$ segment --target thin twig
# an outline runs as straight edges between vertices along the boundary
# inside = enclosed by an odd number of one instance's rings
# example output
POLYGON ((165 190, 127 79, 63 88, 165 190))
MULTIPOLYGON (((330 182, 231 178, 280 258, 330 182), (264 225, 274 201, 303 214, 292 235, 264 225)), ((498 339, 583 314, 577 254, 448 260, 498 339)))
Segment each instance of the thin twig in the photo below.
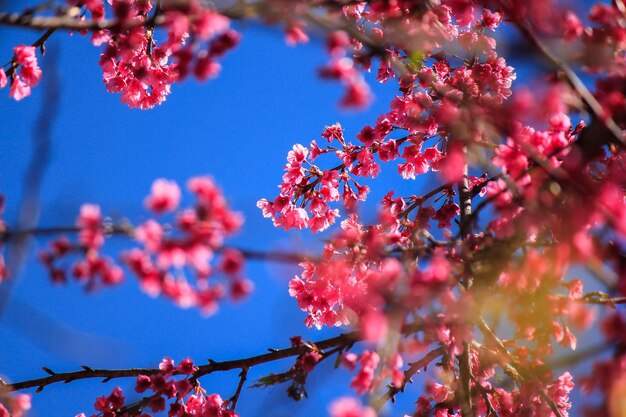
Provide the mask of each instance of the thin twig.
POLYGON ((434 360, 441 356, 445 351, 442 347, 433 349, 422 358, 415 362, 411 363, 409 368, 404 371, 403 381, 400 387, 392 385, 389 387, 387 392, 371 402, 371 406, 376 410, 380 410, 382 407, 388 400, 395 401, 395 396, 399 393, 404 391, 408 383, 412 382, 412 378, 423 369, 424 369, 434 360))
POLYGON ((601 105, 574 71, 569 66, 565 61, 554 55, 542 41, 537 36, 528 22, 515 21, 516 26, 529 42, 533 46, 555 67, 564 74, 568 83, 576 92, 580 97, 589 113, 611 133, 613 140, 623 148, 626 147, 626 143, 623 132, 613 119, 608 115, 601 105))
POLYGON ((247 378, 247 374, 249 369, 248 367, 244 367, 243 369, 242 367, 239 377, 239 381, 238 385, 234 394, 230 399, 230 406, 232 411, 235 411, 237 403, 241 393, 244 384, 247 378))

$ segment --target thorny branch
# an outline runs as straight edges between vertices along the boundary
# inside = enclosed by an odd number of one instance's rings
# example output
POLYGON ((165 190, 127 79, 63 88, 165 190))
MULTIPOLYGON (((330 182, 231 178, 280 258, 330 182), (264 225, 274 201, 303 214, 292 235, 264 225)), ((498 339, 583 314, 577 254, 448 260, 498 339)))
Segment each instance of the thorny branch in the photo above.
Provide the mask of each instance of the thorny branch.
POLYGON ((602 123, 611 135, 613 140, 622 147, 626 147, 626 142, 622 131, 612 118, 608 117, 602 106, 593 95, 578 76, 569 66, 566 62, 554 55, 535 33, 528 22, 524 22, 516 21, 515 23, 520 31, 532 45, 555 67, 564 74, 568 83, 580 97, 586 108, 593 116, 596 122, 602 123))
MULTIPOLYGON (((343 346, 349 346, 362 339, 361 332, 355 331, 309 344, 304 344, 288 348, 273 350, 267 353, 242 359, 223 361, 209 360, 208 364, 202 365, 192 374, 192 379, 197 379, 203 376, 216 372, 247 368, 299 355, 308 351, 314 346, 318 349, 323 350, 343 346)), ((157 368, 136 368, 112 370, 106 369, 95 369, 85 366, 79 371, 59 373, 43 368, 50 376, 9 384, 0 385, 0 393, 12 392, 37 387, 39 392, 48 385, 60 382, 66 383, 83 379, 103 378, 103 383, 113 379, 129 377, 136 377, 140 375, 154 375, 162 372, 157 368)), ((412 334, 420 331, 424 327, 420 321, 404 325, 401 332, 405 335, 412 334)))
POLYGON ((412 382, 412 378, 422 370, 425 370, 431 362, 441 356, 444 352, 444 348, 441 347, 434 349, 428 353, 422 358, 415 362, 411 363, 409 367, 404 372, 403 382, 400 387, 398 387, 391 385, 386 393, 375 399, 372 403, 372 407, 376 410, 380 410, 388 400, 395 402, 395 396, 399 393, 404 392, 407 384, 412 382))
POLYGON ((237 386, 235 394, 229 399, 231 408, 231 410, 235 410, 239 398, 244 384, 247 378, 247 374, 249 369, 248 367, 243 367, 240 372, 238 386, 237 386))

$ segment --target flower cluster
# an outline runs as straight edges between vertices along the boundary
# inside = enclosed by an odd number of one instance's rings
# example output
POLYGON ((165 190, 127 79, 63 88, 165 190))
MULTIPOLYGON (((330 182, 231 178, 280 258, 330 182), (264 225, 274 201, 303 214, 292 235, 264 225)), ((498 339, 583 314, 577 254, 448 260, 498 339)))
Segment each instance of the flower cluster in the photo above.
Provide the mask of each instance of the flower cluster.
MULTIPOLYGON (((135 392, 145 395, 150 393, 138 402, 128 403, 120 387, 114 388, 110 395, 97 398, 93 408, 100 413, 93 416, 114 417, 131 417, 136 416, 147 417, 153 415, 145 410, 147 409, 156 414, 167 410, 168 416, 173 417, 182 417, 191 415, 198 416, 233 417, 239 416, 229 406, 229 401, 224 401, 219 394, 207 395, 196 380, 190 379, 197 370, 192 360, 188 358, 183 360, 177 365, 172 359, 165 357, 159 365, 159 373, 151 375, 139 375, 136 380, 135 392)), ((86 417, 82 412, 78 417, 86 417)))
MULTIPOLYGON (((229 29, 229 19, 212 10, 203 8, 196 0, 188 3, 181 9, 164 4, 161 10, 155 9, 155 17, 161 12, 166 22, 167 38, 162 44, 157 44, 156 37, 158 33, 154 26, 136 26, 126 30, 103 30, 93 35, 92 42, 97 45, 105 44, 106 48, 100 59, 100 65, 103 70, 103 79, 109 92, 120 92, 122 101, 130 106, 145 109, 162 103, 170 92, 171 84, 185 78, 191 71, 199 81, 216 77, 220 70, 220 66, 217 60, 238 43, 239 34, 229 29)), ((123 0, 117 0, 112 3, 113 12, 120 22, 121 27, 138 19, 146 19, 153 6, 152 2, 123 0)))
POLYGON ((22 417, 26 415, 31 408, 31 396, 28 394, 20 394, 16 395, 0 395, 0 417, 22 417))
MULTIPOLYGON (((409 180, 433 171, 446 183, 421 196, 396 197, 391 190, 383 199, 378 224, 367 227, 359 224, 355 213, 340 223, 342 229, 326 245, 321 259, 302 262, 303 273, 290 281, 290 293, 305 313, 307 326, 336 326, 349 323, 358 327, 366 340, 385 341, 407 315, 420 318, 425 325, 422 346, 437 342, 448 354, 447 383, 430 383, 431 398, 421 397, 415 415, 451 415, 463 409, 461 366, 449 360, 461 356, 473 339, 474 313, 506 318, 515 332, 502 340, 483 326, 488 352, 472 349, 471 390, 476 413, 501 415, 567 413, 573 377, 566 373, 556 378, 545 370, 544 358, 554 353, 556 343, 576 350, 575 330, 584 330, 594 321, 594 312, 585 305, 591 295, 584 295, 581 280, 565 281, 572 265, 604 259, 623 272, 623 246, 626 205, 622 187, 626 172, 621 144, 591 136, 611 136, 600 120, 573 124, 569 115, 576 106, 575 92, 559 80, 552 81, 543 90, 511 92, 516 73, 496 51, 496 41, 489 33, 507 18, 537 25, 548 34, 565 30, 568 42, 578 38, 589 44, 606 38, 611 57, 585 69, 605 70, 610 61, 609 77, 598 80, 598 100, 619 127, 626 127, 621 62, 611 50, 624 48, 611 34, 620 33, 616 7, 595 6, 589 19, 602 29, 585 29, 573 12, 541 14, 534 5, 524 8, 499 3, 500 9, 482 9, 472 2, 447 1, 419 8, 410 2, 371 2, 343 7, 344 18, 352 19, 362 35, 330 34, 327 41, 331 56, 338 57, 321 71, 323 77, 350 80, 357 65, 368 71, 376 55, 380 56, 378 78, 383 83, 395 78, 401 93, 392 100, 389 111, 356 134, 357 144, 351 143, 338 123, 325 129, 322 136, 330 145, 322 147, 314 140, 308 148, 297 144, 289 154, 278 197, 273 200, 260 199, 258 206, 277 228, 321 231, 333 226, 341 211, 331 205, 340 201, 350 214, 356 210, 356 202, 365 200, 369 188, 356 182, 355 177, 376 178, 386 162, 397 161, 398 176, 409 180), (544 374, 512 391, 494 387, 490 380, 503 364, 503 355, 518 368, 544 374), (495 209, 493 219, 479 232, 478 216, 488 203, 495 209), (467 174, 467 164, 489 160, 491 173, 467 174), (320 167, 318 157, 338 159, 329 170, 320 167), (369 35, 388 50, 381 52, 368 44, 369 35), (345 57, 347 44, 353 48, 351 57, 345 57), (396 71, 401 67, 408 68, 407 75, 396 71), (438 205, 426 205, 432 197, 438 205), (429 36, 416 36, 420 30, 429 36), (482 307, 490 296, 489 307, 482 307)), ((374 373, 394 369, 374 352, 367 352, 353 385, 360 395, 375 387, 374 373)), ((342 359, 352 370, 358 357, 350 353, 342 359)), ((357 415, 368 413, 356 405, 351 405, 357 415)))
MULTIPOLYGON (((240 299, 252 291, 252 284, 243 274, 244 257, 238 250, 223 248, 224 239, 237 232, 243 222, 242 215, 230 210, 221 191, 209 177, 196 177, 188 181, 188 188, 196 197, 195 207, 180 210, 170 231, 166 231, 164 225, 153 219, 148 220, 135 228, 135 237, 144 247, 130 250, 123 255, 124 264, 137 276, 144 291, 153 296, 161 294, 171 299, 181 307, 197 306, 206 314, 211 314, 217 309, 218 303, 228 291, 233 299, 240 299), (226 285, 208 278, 219 273, 227 277, 226 285), (214 267, 210 264, 212 260, 219 251, 222 260, 214 267), (185 269, 195 274, 195 285, 189 282, 185 269)), ((178 207, 181 193, 177 183, 161 179, 154 182, 151 194, 145 200, 146 207, 157 215, 175 211, 178 207)))
MULTIPOLYGON (((593 325, 597 311, 587 305, 613 306, 626 301, 626 136, 626 47, 625 8, 621 1, 591 6, 587 19, 554 1, 394 0, 350 1, 284 0, 237 2, 238 9, 216 11, 197 1, 168 3, 137 0, 88 0, 69 4, 99 22, 111 11, 115 24, 92 34, 92 42, 105 48, 100 61, 107 90, 121 93, 123 103, 143 109, 162 103, 173 84, 192 74, 201 81, 218 75, 220 58, 240 41, 226 16, 257 17, 269 24, 283 24, 288 45, 306 42, 310 25, 323 27, 329 60, 319 71, 320 77, 345 84, 342 107, 363 108, 373 99, 363 73, 374 70, 378 82, 394 84, 397 90, 386 111, 351 136, 336 122, 307 146, 297 144, 289 151, 277 197, 256 204, 277 228, 321 232, 335 227, 319 258, 308 257, 299 264, 303 271, 289 282, 289 292, 304 313, 307 327, 352 325, 357 331, 348 335, 369 344, 359 355, 350 351, 354 340, 325 351, 296 337, 287 351, 297 358, 288 371, 263 377, 255 387, 291 381, 287 394, 296 400, 306 396, 306 377, 332 352, 346 369, 356 370, 350 385, 359 396, 378 392, 388 383, 383 402, 402 392, 414 374, 433 363, 437 371, 427 377, 425 390, 417 401, 413 416, 567 416, 574 382, 568 371, 558 374, 547 365, 557 349, 576 350, 580 332, 593 325), (529 88, 512 89, 517 75, 497 48, 495 32, 502 23, 516 27, 534 51, 544 56, 555 70, 529 88), (438 183, 420 194, 399 195, 395 189, 384 189, 376 222, 366 226, 356 213, 383 169, 390 167, 404 183, 431 178, 438 183), (585 266, 608 291, 590 291, 574 267, 585 266)), ((136 227, 108 224, 96 205, 84 205, 76 224, 78 240, 56 239, 40 257, 56 283, 68 280, 62 263, 71 254, 79 255, 70 272, 89 289, 121 282, 123 269, 102 253, 106 236, 116 234, 134 238, 140 245, 124 252, 121 261, 151 296, 163 295, 182 307, 197 307, 210 315, 227 293, 236 300, 250 292, 251 284, 243 275, 243 252, 225 247, 223 242, 240 228, 241 216, 231 211, 218 187, 209 178, 193 178, 186 186, 196 199, 192 207, 179 209, 184 196, 175 181, 157 179, 144 205, 154 216, 136 227)), ((169 410, 169 416, 231 416, 248 368, 233 400, 224 401, 217 395, 208 396, 196 384, 197 370, 189 359, 177 365, 166 357, 157 373, 137 377, 136 391, 148 397, 128 405, 120 388, 96 401, 95 410, 106 416, 131 415, 169 410)), ((590 377, 581 379, 583 390, 602 393, 603 403, 590 409, 590 415, 624 415, 626 320, 619 311, 606 315, 601 327, 613 356, 596 364, 590 377)), ((41 78, 34 47, 18 46, 8 71, 0 70, 0 89, 11 80, 11 95, 19 101, 41 78)), ((352 399, 340 399, 329 408, 332 417, 372 417, 376 412, 352 399)), ((0 262, 0 280, 7 274, 0 262)))
POLYGON ((295 336, 290 338, 292 348, 296 348, 305 350, 298 355, 293 366, 286 371, 278 374, 272 373, 259 379, 252 387, 266 387, 281 383, 291 382, 287 390, 287 395, 295 401, 299 401, 308 395, 305 386, 309 373, 313 371, 320 361, 327 357, 316 345, 303 341, 300 336, 295 336))
MULTIPOLYGON (((67 281, 67 269, 63 261, 73 255, 78 256, 71 269, 71 275, 88 290, 120 283, 123 278, 122 268, 112 260, 100 253, 107 235, 132 236, 142 245, 124 252, 121 257, 121 262, 131 272, 136 275, 143 290, 153 297, 163 295, 182 307, 199 307, 205 315, 216 311, 219 301, 229 294, 232 299, 238 300, 251 293, 253 285, 244 275, 244 256, 239 250, 224 247, 224 240, 238 231, 243 221, 241 214, 230 210, 221 191, 209 177, 195 177, 188 182, 188 188, 196 198, 195 206, 181 210, 177 215, 173 227, 151 218, 134 228, 129 224, 114 225, 104 221, 99 206, 90 204, 83 205, 75 226, 80 235, 75 243, 64 236, 50 242, 50 249, 41 253, 40 259, 49 272, 53 282, 62 283, 67 281), (227 278, 224 282, 209 278, 219 274, 227 278), (186 271, 194 274, 195 283, 190 282, 186 271), (212 266, 215 256, 219 254, 219 262, 212 266)), ((159 178, 154 182, 151 193, 145 200, 146 207, 157 216, 177 211, 181 198, 180 187, 174 182, 159 178)))
POLYGON ((42 252, 39 258, 42 264, 46 267, 53 282, 58 283, 66 283, 68 271, 62 261, 74 253, 80 258, 72 264, 70 274, 89 291, 95 290, 101 286, 110 286, 122 283, 124 276, 121 267, 108 257, 100 253, 105 241, 105 233, 113 232, 112 226, 105 223, 99 206, 91 204, 85 204, 81 207, 79 216, 76 221, 76 227, 80 233, 77 242, 72 242, 66 237, 61 237, 50 242, 49 249, 42 252))
MULTIPOLYGON (((572 378, 570 374, 566 372, 557 379, 547 384, 547 391, 544 396, 536 386, 508 391, 501 388, 492 388, 492 383, 486 380, 493 375, 491 371, 491 376, 487 378, 481 378, 481 385, 477 388, 483 391, 485 395, 478 395, 473 399, 477 415, 487 415, 492 410, 498 410, 498 415, 513 416, 521 414, 555 416, 554 409, 548 404, 553 404, 560 414, 565 417, 569 415, 567 411, 571 406, 569 394, 573 388, 572 378)), ((447 386, 440 384, 429 384, 428 389, 430 395, 420 397, 417 402, 417 409, 414 415, 419 417, 433 415, 439 417, 450 417, 456 415, 450 406, 456 402, 447 386)))
POLYGON ((11 75, 8 81, 7 72, 2 68, 0 68, 0 88, 4 88, 10 80, 10 92, 9 95, 17 101, 21 100, 31 94, 31 88, 36 86, 39 82, 43 73, 38 65, 36 53, 36 46, 31 46, 19 45, 14 48, 14 56, 10 63, 10 70, 11 75))
MULTIPOLYGON (((365 126, 356 136, 362 145, 356 145, 345 139, 343 130, 339 124, 327 127, 321 135, 332 145, 322 148, 314 140, 308 148, 298 144, 289 152, 279 196, 272 201, 261 199, 258 204, 265 217, 271 217, 277 227, 302 229, 308 227, 314 232, 324 230, 332 225, 339 214, 338 210, 329 208, 328 203, 342 200, 347 210, 353 210, 357 201, 364 201, 370 188, 356 182, 352 176, 376 178, 381 169, 379 162, 401 161, 396 168, 403 179, 412 179, 431 171, 438 172, 446 182, 454 183, 462 178, 464 161, 463 142, 483 139, 498 116, 495 108, 511 95, 511 85, 516 76, 512 69, 495 51, 495 41, 483 32, 497 28, 499 15, 486 9, 482 19, 460 34, 456 29, 449 29, 447 43, 457 36, 467 52, 473 51, 476 58, 456 66, 452 62, 436 52, 443 41, 434 41, 429 45, 430 55, 417 74, 407 74, 398 79, 401 96, 394 97, 390 111, 380 116, 374 126, 365 126), (340 164, 328 170, 321 169, 314 161, 322 154, 335 154, 340 164), (393 137, 400 131, 404 136, 393 137)), ((449 8, 443 7, 440 14, 429 15, 443 25, 452 27, 449 8)), ((343 57, 334 69, 327 68, 323 73, 346 78, 343 57)), ((362 15, 381 25, 378 29, 382 33, 385 21, 371 10, 362 15)), ((380 65, 387 64, 386 72, 394 74, 384 59, 380 65)))

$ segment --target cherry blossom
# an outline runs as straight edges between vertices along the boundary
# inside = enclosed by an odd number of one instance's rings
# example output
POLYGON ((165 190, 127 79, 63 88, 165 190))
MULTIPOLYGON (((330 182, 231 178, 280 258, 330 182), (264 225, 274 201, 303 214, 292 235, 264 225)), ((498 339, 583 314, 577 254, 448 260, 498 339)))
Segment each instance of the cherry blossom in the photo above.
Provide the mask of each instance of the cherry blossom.
MULTIPOLYGON (((127 0, 71 2, 55 11, 64 24, 54 29, 76 28, 102 50, 100 60, 105 88, 133 108, 148 109, 164 102, 174 84, 192 76, 202 81, 219 76, 223 56, 239 44, 241 26, 232 20, 254 20, 281 28, 289 46, 321 40, 325 49, 317 75, 344 88, 337 104, 345 109, 365 109, 374 98, 372 83, 388 84, 381 113, 356 126, 330 119, 317 138, 294 144, 287 153, 282 175, 276 170, 278 194, 257 200, 257 208, 277 228, 302 234, 323 233, 318 254, 267 254, 266 259, 287 259, 300 267, 286 288, 307 327, 343 327, 345 334, 316 343, 293 336, 290 347, 236 362, 197 364, 187 357, 178 363, 166 356, 156 369, 136 375, 135 391, 144 398, 132 404, 119 386, 95 401, 94 409, 103 416, 147 415, 167 410, 169 416, 232 416, 250 367, 288 357, 294 358, 286 370, 260 377, 253 388, 288 383, 287 395, 297 401, 307 396, 306 381, 331 356, 350 373, 350 386, 357 395, 371 397, 368 406, 351 396, 337 399, 327 408, 331 417, 371 417, 413 383, 420 386, 407 416, 569 416, 574 388, 599 395, 584 411, 588 416, 624 415, 626 318, 616 305, 626 303, 626 201, 624 197, 626 105, 624 4, 576 5, 567 2, 446 0, 438 1, 246 1, 221 9, 196 1, 175 3, 127 0), (598 358, 585 376, 551 366, 558 358, 578 362, 567 353, 587 344, 585 329, 600 327, 608 355, 598 358), (240 369, 239 386, 229 400, 203 390, 198 379, 213 372, 240 369), (547 64, 522 77, 510 64, 513 53, 534 65, 538 58, 547 64), (506 49, 510 30, 518 31, 520 47, 506 49), (366 206, 370 194, 382 197, 366 206)), ((143 203, 150 216, 135 224, 130 220, 113 223, 98 204, 83 204, 74 226, 60 229, 71 236, 54 236, 39 257, 54 283, 66 283, 70 275, 90 291, 120 283, 126 275, 134 276, 149 296, 164 296, 182 308, 196 307, 207 316, 216 312, 224 298, 242 299, 254 289, 244 272, 247 252, 225 244, 242 227, 242 215, 232 211, 213 178, 195 177, 186 184, 191 206, 175 181, 158 178, 143 203), (118 236, 129 245, 113 257, 106 242, 118 236)), ((38 58, 46 40, 15 47, 10 62, 0 70, 0 84, 16 101, 27 97, 43 77, 38 58)), ((0 393, 0 415, 19 415, 30 407, 29 398, 0 393)), ((2 244, 28 231, 13 231, 0 222, 2 244)), ((8 278, 0 256, 0 281, 8 278)))

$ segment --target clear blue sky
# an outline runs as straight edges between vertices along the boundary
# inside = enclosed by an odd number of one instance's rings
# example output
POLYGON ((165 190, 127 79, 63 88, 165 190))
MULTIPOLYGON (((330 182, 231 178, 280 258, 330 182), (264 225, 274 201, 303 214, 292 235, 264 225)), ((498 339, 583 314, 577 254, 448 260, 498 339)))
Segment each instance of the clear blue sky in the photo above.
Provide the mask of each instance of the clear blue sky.
MULTIPOLYGON (((387 109, 392 90, 373 85, 377 99, 370 110, 356 113, 340 111, 337 104, 344 90, 339 84, 320 82, 315 70, 327 60, 319 39, 298 48, 288 48, 279 31, 248 24, 243 30, 243 43, 223 61, 223 71, 218 79, 202 85, 192 81, 177 85, 164 105, 149 111, 130 110, 119 101, 119 96, 105 92, 98 63, 99 51, 80 35, 54 34, 42 63, 43 80, 30 97, 18 103, 8 99, 8 89, 0 91, 0 192, 7 197, 5 217, 9 226, 15 221, 26 166, 32 153, 32 128, 42 108, 53 110, 42 99, 51 61, 57 56, 62 90, 52 134, 52 157, 43 181, 41 226, 72 225, 82 202, 100 203, 104 213, 140 222, 148 216, 142 203, 154 178, 165 177, 183 184, 190 176, 212 174, 222 187, 232 207, 245 213, 246 221, 242 233, 231 243, 257 249, 319 247, 319 237, 305 233, 276 231, 254 205, 260 197, 274 198, 287 153, 295 142, 306 144, 318 138, 324 126, 340 121, 350 138, 387 109)), ((180 310, 165 300, 149 298, 139 290, 131 275, 123 286, 87 295, 74 283, 64 287, 53 286, 33 256, 46 246, 44 240, 32 243, 31 253, 0 326, 0 373, 6 380, 15 381, 43 376, 42 365, 57 371, 76 370, 81 364, 104 367, 155 366, 164 354, 178 360, 190 355, 196 361, 232 359, 262 353, 269 347, 287 347, 289 337, 297 334, 314 341, 339 331, 307 331, 303 324, 304 316, 287 293, 287 281, 299 270, 282 266, 249 263, 246 271, 257 287, 250 299, 239 305, 225 304, 214 318, 202 318, 196 310, 180 310)), ((310 399, 297 404, 285 396, 286 386, 244 392, 237 410, 244 416, 300 416, 325 415, 329 399, 347 390, 349 375, 346 371, 328 372, 322 368, 309 380, 310 399)), ((104 385, 97 381, 51 386, 34 396, 33 416, 58 417, 92 412, 95 396, 106 394, 118 383, 132 396, 133 380, 120 380, 104 385)), ((37 33, 3 29, 0 36, 0 55, 9 60, 13 45, 33 42, 37 33)), ((227 398, 235 391, 237 372, 205 378, 202 386, 227 398)), ((267 373, 285 371, 293 364, 288 360, 250 372, 251 381, 267 373)), ((389 183, 373 192, 372 204, 392 187, 389 183)), ((383 167, 383 182, 394 177, 395 166, 383 167)), ((110 244, 111 255, 125 244, 116 241, 110 244)), ((409 182, 405 188, 417 193, 416 182, 409 182)))

